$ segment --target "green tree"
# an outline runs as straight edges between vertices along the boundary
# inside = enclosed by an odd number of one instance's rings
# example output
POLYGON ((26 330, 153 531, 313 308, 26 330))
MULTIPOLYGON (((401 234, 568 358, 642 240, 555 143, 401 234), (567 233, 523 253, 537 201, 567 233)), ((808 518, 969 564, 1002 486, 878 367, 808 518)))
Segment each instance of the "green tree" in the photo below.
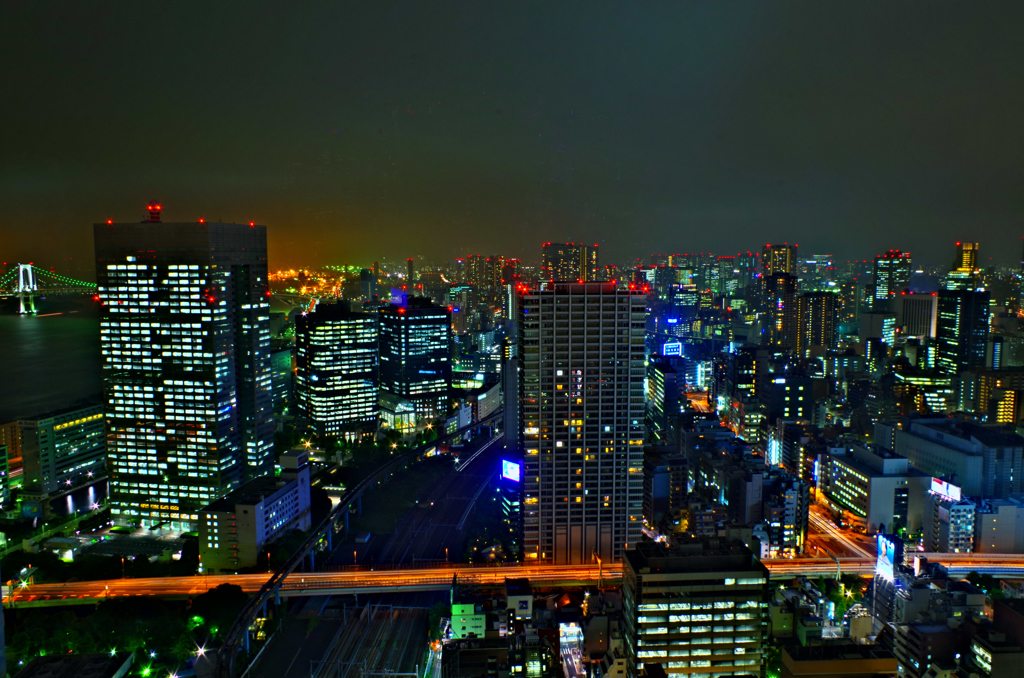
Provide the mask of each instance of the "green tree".
POLYGON ((239 586, 231 584, 223 584, 194 599, 189 611, 190 615, 201 617, 211 636, 216 637, 223 635, 230 627, 248 601, 248 597, 239 586))

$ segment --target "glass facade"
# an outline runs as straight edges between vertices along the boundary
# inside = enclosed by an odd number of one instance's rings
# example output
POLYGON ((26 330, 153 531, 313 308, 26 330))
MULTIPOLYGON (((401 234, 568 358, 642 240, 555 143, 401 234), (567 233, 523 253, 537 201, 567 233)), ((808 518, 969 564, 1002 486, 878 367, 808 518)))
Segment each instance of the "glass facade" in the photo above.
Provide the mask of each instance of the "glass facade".
POLYGON ((299 408, 312 426, 322 435, 337 435, 375 429, 378 418, 378 323, 376 315, 367 313, 352 313, 345 305, 319 305, 314 313, 304 314, 296 319, 296 382, 299 408))
POLYGON ((167 522, 194 530, 200 509, 248 479, 270 472, 273 462, 273 422, 265 227, 256 225, 146 222, 139 224, 97 224, 94 228, 103 365, 103 386, 112 515, 118 522, 151 524, 167 522))
POLYGON ((380 388, 411 401, 419 418, 432 418, 447 415, 452 378, 451 357, 451 312, 446 308, 438 307, 425 298, 410 298, 407 306, 390 305, 380 312, 379 321, 380 343, 380 388))

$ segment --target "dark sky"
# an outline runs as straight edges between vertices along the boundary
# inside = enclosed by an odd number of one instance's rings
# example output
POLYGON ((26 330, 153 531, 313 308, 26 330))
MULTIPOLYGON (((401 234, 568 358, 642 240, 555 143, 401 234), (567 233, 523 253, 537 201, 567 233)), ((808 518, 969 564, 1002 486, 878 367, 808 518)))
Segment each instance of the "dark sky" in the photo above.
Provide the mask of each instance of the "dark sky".
POLYGON ((918 258, 946 264, 956 239, 981 241, 984 258, 1007 264, 1019 256, 1024 210, 1024 2, 657 2, 587 3, 315 1, 266 5, 258 2, 25 2, 0 6, 0 259, 57 263, 61 257, 91 258, 91 222, 142 219, 147 200, 160 198, 167 220, 219 219, 269 224, 272 266, 370 261, 418 254, 443 257, 479 252, 538 259, 540 241, 570 239, 601 242, 604 260, 622 262, 654 252, 747 250, 771 240, 801 243, 801 251, 861 259, 888 248, 909 249, 918 258))

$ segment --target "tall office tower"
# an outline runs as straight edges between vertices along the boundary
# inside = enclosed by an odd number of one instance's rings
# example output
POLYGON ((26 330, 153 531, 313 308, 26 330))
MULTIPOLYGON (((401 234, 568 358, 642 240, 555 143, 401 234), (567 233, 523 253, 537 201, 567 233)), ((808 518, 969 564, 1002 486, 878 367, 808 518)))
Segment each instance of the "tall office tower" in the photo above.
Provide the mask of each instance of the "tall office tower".
POLYGON ((938 298, 936 293, 921 294, 901 293, 895 300, 896 324, 901 333, 907 336, 930 337, 936 337, 938 298))
POLYGON ((414 260, 411 258, 407 258, 407 286, 411 289, 415 279, 415 275, 414 260))
POLYGON ((346 303, 329 305, 319 305, 313 313, 303 314, 296 318, 296 401, 301 412, 320 435, 335 436, 353 439, 361 434, 375 431, 378 418, 378 320, 376 314, 352 312, 346 303))
POLYGON ((374 271, 367 269, 361 269, 359 279, 359 290, 360 300, 364 302, 371 302, 376 300, 379 294, 378 273, 374 272, 378 269, 376 262, 374 271))
POLYGON ((748 251, 744 253, 738 253, 736 259, 736 265, 738 272, 737 280, 739 289, 746 289, 752 285, 756 279, 760 267, 759 260, 759 255, 748 251))
POLYGON ((911 258, 909 252, 903 252, 897 249, 889 251, 875 257, 873 266, 874 274, 874 290, 871 307, 872 311, 885 313, 891 311, 891 300, 909 283, 911 272, 911 258))
POLYGON ((542 247, 542 276, 552 281, 561 282, 594 282, 600 277, 600 270, 598 254, 598 245, 589 246, 581 243, 545 243, 542 247))
POLYGON ((439 307, 423 297, 409 297, 406 306, 392 304, 381 310, 379 316, 380 390, 408 400, 414 405, 417 418, 431 418, 447 415, 451 386, 451 311, 445 307, 439 307))
POLYGON ((938 295, 936 333, 937 356, 936 367, 945 374, 955 375, 962 371, 983 367, 989 330, 989 312, 990 296, 989 291, 939 290, 938 295))
POLYGON ((724 677, 737 675, 764 676, 769 570, 741 543, 715 538, 704 538, 674 546, 659 542, 643 542, 625 554, 623 573, 623 612, 627 678, 638 678, 644 664, 659 664, 668 676, 724 677))
POLYGON ((97 223, 94 228, 103 366, 103 387, 112 516, 121 523, 170 523, 190 530, 197 526, 199 509, 245 481, 272 471, 274 434, 265 225, 218 223, 160 223, 160 205, 153 204, 148 223, 97 223))
POLYGON ((944 288, 952 290, 973 290, 978 287, 979 279, 977 264, 979 243, 956 242, 957 250, 952 267, 944 279, 944 288))
POLYGON ((521 260, 513 258, 507 258, 502 260, 501 277, 501 285, 514 284, 519 283, 521 276, 521 260))
POLYGON ((736 256, 719 256, 716 261, 717 269, 717 282, 718 286, 715 291, 720 295, 730 295, 735 294, 739 287, 740 270, 739 270, 736 256))
POLYGON ((839 295, 834 292, 810 292, 799 296, 799 323, 797 341, 797 353, 803 357, 807 351, 819 347, 826 350, 837 348, 839 336, 839 295))
POLYGON ((979 243, 956 242, 957 249, 956 256, 951 270, 957 270, 974 271, 978 268, 977 264, 979 247, 979 243))
POLYGON ((485 260, 485 266, 484 285, 489 295, 494 295, 500 290, 504 260, 502 256, 492 255, 485 260))
POLYGON ((644 423, 645 295, 616 288, 612 283, 556 283, 547 289, 523 291, 519 324, 521 432, 524 457, 523 480, 523 551, 528 562, 591 563, 595 554, 607 562, 621 559, 623 551, 641 539, 644 423))
POLYGON ((761 273, 763 278, 768 279, 775 274, 784 273, 792 275, 797 275, 797 245, 786 244, 768 244, 763 247, 761 253, 761 273))
POLYGON ((768 280, 765 287, 766 294, 765 305, 768 322, 768 333, 770 343, 781 346, 797 347, 799 329, 800 311, 797 293, 798 280, 795 276, 784 273, 778 273, 771 276, 768 280))
POLYGON ((768 306, 771 293, 769 289, 773 276, 778 274, 797 275, 797 246, 785 244, 777 245, 768 244, 762 247, 760 262, 760 281, 759 290, 761 306, 767 312, 772 313, 768 306))

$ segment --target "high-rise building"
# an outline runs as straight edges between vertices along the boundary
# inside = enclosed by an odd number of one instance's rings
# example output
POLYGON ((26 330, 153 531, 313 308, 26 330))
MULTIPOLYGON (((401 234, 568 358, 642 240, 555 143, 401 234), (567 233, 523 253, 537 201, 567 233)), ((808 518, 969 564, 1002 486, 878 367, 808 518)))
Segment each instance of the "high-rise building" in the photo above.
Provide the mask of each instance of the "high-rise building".
POLYGON ((623 573, 623 617, 628 678, 638 678, 644 664, 659 664, 667 676, 764 676, 769 571, 742 542, 731 543, 715 538, 703 538, 673 546, 660 542, 643 542, 625 553, 623 573))
POLYGON ((166 523, 194 529, 200 509, 249 479, 268 473, 273 468, 273 421, 265 225, 217 223, 160 223, 160 205, 152 204, 149 221, 140 223, 101 223, 94 226, 103 367, 103 391, 112 517, 121 523, 166 523))
POLYGON ((392 304, 381 310, 379 318, 380 372, 380 389, 412 402, 418 418, 435 418, 447 414, 451 387, 452 370, 451 361, 451 313, 448 308, 440 307, 421 297, 410 297, 406 306, 392 304))
POLYGON ((975 290, 978 286, 978 272, 977 263, 979 243, 956 242, 957 252, 952 266, 944 281, 944 288, 954 290, 975 290))
POLYGON ((907 292, 902 292, 899 296, 894 298, 894 311, 896 315, 896 325, 900 332, 906 336, 927 337, 935 337, 936 333, 938 301, 937 293, 915 294, 907 292))
POLYGON ((598 245, 589 246, 581 243, 549 243, 542 245, 542 278, 557 282, 593 282, 599 279, 601 270, 599 265, 598 252, 598 245))
POLYGON ((837 348, 839 336, 839 295, 834 292, 808 292, 799 297, 799 325, 796 345, 798 354, 802 356, 809 350, 817 348, 828 350, 837 348))
POLYGON ((909 252, 903 252, 897 249, 889 251, 874 258, 874 293, 872 299, 872 310, 876 312, 890 312, 891 308, 891 300, 909 283, 911 272, 911 258, 909 252))
POLYGON ((378 419, 379 362, 378 357, 378 320, 376 314, 353 312, 344 304, 325 305, 321 304, 311 313, 303 314, 296 319, 296 384, 297 404, 309 423, 320 435, 352 437, 375 430, 378 419))
POLYGON ((525 290, 522 295, 519 322, 521 437, 524 457, 523 486, 523 550, 527 562, 590 563, 596 554, 606 562, 621 559, 623 551, 640 540, 642 520, 644 409, 645 297, 640 293, 617 289, 613 283, 556 283, 543 290, 525 290))
POLYGON ((942 290, 938 291, 936 336, 937 353, 936 367, 945 374, 955 375, 962 371, 983 367, 989 330, 989 313, 990 295, 989 291, 942 290))
POLYGON ((800 322, 800 306, 797 295, 798 280, 795 276, 785 273, 775 273, 766 281, 766 290, 765 305, 768 322, 768 337, 771 344, 797 348, 800 322))
POLYGON ((761 257, 761 274, 764 281, 776 274, 783 273, 791 275, 797 275, 797 245, 791 245, 787 244, 767 244, 762 248, 761 257))
POLYGON ((956 242, 957 249, 956 256, 951 270, 962 270, 973 271, 977 269, 979 243, 956 242))

